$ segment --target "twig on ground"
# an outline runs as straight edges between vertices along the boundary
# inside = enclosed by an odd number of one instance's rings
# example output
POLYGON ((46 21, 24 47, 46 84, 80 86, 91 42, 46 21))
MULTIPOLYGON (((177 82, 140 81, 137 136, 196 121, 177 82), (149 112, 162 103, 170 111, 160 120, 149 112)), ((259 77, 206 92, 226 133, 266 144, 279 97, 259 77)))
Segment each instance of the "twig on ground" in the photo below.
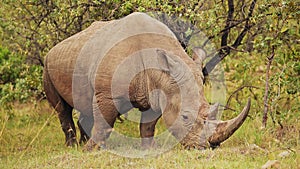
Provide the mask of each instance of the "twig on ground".
POLYGON ((34 142, 38 137, 42 131, 49 122, 54 116, 55 115, 55 111, 57 107, 60 103, 59 101, 53 110, 50 115, 44 123, 42 127, 40 129, 36 134, 35 136, 31 141, 26 147, 26 148, 22 154, 21 155, 19 159, 20 160, 21 160, 28 150, 29 148, 34 142))
POLYGON ((1 139, 3 134, 6 127, 6 124, 9 118, 9 116, 10 115, 6 114, 3 124, 3 126, 0 133, 0 141, 1 139))

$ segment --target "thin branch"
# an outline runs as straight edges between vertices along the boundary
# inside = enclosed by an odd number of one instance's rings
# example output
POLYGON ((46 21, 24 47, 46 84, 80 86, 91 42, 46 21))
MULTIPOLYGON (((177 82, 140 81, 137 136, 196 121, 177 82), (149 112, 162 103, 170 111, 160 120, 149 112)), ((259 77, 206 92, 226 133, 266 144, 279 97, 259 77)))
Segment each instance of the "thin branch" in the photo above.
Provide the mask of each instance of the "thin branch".
MULTIPOLYGON (((227 44, 227 39, 229 31, 229 29, 225 31, 222 37, 221 45, 221 49, 205 66, 202 70, 204 77, 208 76, 209 73, 214 69, 217 64, 221 61, 229 54, 230 54, 231 49, 227 44)), ((253 26, 249 24, 250 19, 252 16, 256 2, 256 0, 253 0, 250 6, 247 18, 246 17, 246 22, 242 31, 236 39, 232 47, 236 49, 241 43, 246 34, 250 29, 253 26)), ((230 9, 229 8, 228 18, 232 17, 231 16, 230 11, 231 13, 231 10, 234 10, 234 8, 232 9, 232 6, 230 6, 234 3, 230 2, 233 0, 228 0, 228 3, 232 3, 232 4, 228 4, 230 9)), ((232 20, 227 20, 226 26, 225 29, 229 26, 231 26, 229 22, 232 20)))
POLYGON ((7 113, 4 120, 2 130, 1 128, 0 135, 0 141, 1 139, 3 134, 6 127, 6 125, 9 119, 9 117, 8 113, 7 113))
POLYGON ((21 5, 23 9, 25 9, 28 14, 30 14, 31 18, 32 16, 31 20, 32 20, 36 23, 37 23, 36 16, 34 16, 34 14, 30 11, 32 10, 30 10, 25 6, 27 5, 24 5, 20 0, 18 1, 20 5, 21 5))
POLYGON ((223 106, 225 105, 220 105, 220 107, 224 107, 223 110, 230 110, 235 112, 238 111, 232 108, 227 106, 228 105, 223 106))
POLYGON ((27 144, 26 148, 23 152, 19 158, 19 160, 21 160, 27 152, 29 148, 34 142, 38 137, 42 131, 53 117, 55 117, 55 111, 57 107, 60 103, 61 102, 58 102, 47 119, 44 123, 43 125, 39 130, 31 141, 31 142, 27 144))
POLYGON ((226 103, 226 106, 224 107, 229 107, 230 102, 233 96, 239 92, 240 91, 244 89, 245 88, 254 88, 259 89, 259 87, 248 85, 244 85, 246 86, 242 86, 240 87, 231 94, 228 99, 226 103))
POLYGON ((252 25, 249 24, 249 21, 253 14, 253 12, 256 2, 256 0, 253 0, 250 6, 250 7, 246 21, 244 28, 237 38, 232 46, 232 47, 237 48, 241 43, 241 42, 245 36, 248 31, 249 31, 252 26, 252 25))
POLYGON ((268 105, 268 101, 269 87, 269 76, 271 75, 269 75, 271 64, 273 60, 275 54, 275 50, 274 47, 273 47, 271 55, 268 58, 267 56, 268 61, 267 65, 266 76, 265 91, 264 98, 264 110, 262 124, 264 125, 261 127, 266 128, 267 124, 268 114, 268 109, 269 109, 268 105))
POLYGON ((223 29, 221 31, 214 35, 209 36, 205 42, 203 43, 202 48, 206 45, 209 41, 217 36, 218 36, 226 31, 228 31, 228 30, 237 26, 240 25, 240 24, 245 22, 246 20, 247 22, 247 19, 243 19, 243 20, 238 21, 234 24, 231 24, 230 26, 223 29))

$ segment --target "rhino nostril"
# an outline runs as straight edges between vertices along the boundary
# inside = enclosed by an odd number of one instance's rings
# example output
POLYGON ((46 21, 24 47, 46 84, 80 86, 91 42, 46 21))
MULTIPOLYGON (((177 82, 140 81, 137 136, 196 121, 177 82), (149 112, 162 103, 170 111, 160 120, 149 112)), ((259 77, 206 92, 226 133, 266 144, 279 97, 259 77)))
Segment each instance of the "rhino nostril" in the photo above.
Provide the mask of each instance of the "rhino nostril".
POLYGON ((220 145, 220 143, 210 143, 210 147, 213 149, 218 148, 220 145))
POLYGON ((185 120, 189 119, 188 118, 188 116, 184 115, 182 115, 182 118, 185 120))

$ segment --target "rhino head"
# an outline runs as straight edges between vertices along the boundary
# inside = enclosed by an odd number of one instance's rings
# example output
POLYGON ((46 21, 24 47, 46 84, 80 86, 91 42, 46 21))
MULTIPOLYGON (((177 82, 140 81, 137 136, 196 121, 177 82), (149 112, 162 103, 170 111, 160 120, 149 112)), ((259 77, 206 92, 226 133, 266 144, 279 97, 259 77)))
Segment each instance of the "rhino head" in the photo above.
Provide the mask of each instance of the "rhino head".
POLYGON ((162 51, 158 51, 160 56, 159 58, 163 60, 161 65, 167 65, 166 71, 169 71, 170 75, 176 82, 180 97, 176 96, 176 92, 173 92, 169 99, 168 97, 170 105, 166 104, 163 115, 163 117, 167 125, 169 130, 180 142, 187 149, 193 148, 200 149, 204 149, 209 147, 214 148, 227 139, 243 124, 249 112, 251 101, 249 98, 246 105, 238 116, 230 120, 224 121, 217 119, 219 106, 219 102, 211 106, 204 97, 203 84, 203 76, 201 71, 202 59, 193 58, 194 61, 191 63, 184 61, 185 63, 181 62, 183 57, 176 57, 170 53, 162 51), (177 111, 180 112, 176 115, 176 119, 169 114, 173 113, 177 111), (180 108, 176 107, 179 103, 180 108), (173 100, 174 105, 171 105, 173 100))
MULTIPOLYGON (((203 119, 204 118, 200 118, 196 119, 195 123, 192 127, 188 134, 183 138, 181 142, 184 147, 188 149, 193 148, 200 149, 204 149, 208 147, 214 148, 218 147, 221 143, 227 139, 242 125, 248 114, 250 107, 250 100, 249 98, 247 104, 239 115, 233 119, 225 121, 219 120, 216 118, 218 110, 219 104, 217 104, 210 106, 210 108, 207 113, 207 117, 203 119)), ((201 116, 207 112, 198 112, 201 116)))

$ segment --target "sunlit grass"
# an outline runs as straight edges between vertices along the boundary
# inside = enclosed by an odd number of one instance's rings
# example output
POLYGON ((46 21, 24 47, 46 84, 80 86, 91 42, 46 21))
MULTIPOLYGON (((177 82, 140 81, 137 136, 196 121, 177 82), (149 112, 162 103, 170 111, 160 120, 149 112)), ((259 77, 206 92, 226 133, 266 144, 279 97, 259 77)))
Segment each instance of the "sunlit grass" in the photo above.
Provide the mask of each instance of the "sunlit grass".
MULTIPOLYGON (((155 157, 149 158, 126 158, 103 150, 91 152, 82 152, 82 147, 68 148, 64 146, 64 136, 57 117, 47 103, 40 103, 35 107, 31 105, 18 105, 13 110, 9 111, 0 110, 0 168, 100 168, 260 168, 269 160, 278 160, 281 168, 300 168, 299 145, 299 132, 300 124, 284 124, 287 126, 294 126, 281 131, 271 123, 267 129, 260 129, 261 124, 260 117, 248 118, 245 123, 232 137, 222 144, 219 149, 202 151, 196 150, 185 150, 179 144, 169 151, 155 157), (279 157, 279 154, 285 151, 289 153, 286 157, 279 157), (285 132, 284 134, 279 132, 285 132)), ((128 121, 116 124, 116 129, 127 134, 134 133, 131 135, 138 138, 138 124, 128 121)), ((160 134, 164 125, 160 122, 157 126, 160 134)))

